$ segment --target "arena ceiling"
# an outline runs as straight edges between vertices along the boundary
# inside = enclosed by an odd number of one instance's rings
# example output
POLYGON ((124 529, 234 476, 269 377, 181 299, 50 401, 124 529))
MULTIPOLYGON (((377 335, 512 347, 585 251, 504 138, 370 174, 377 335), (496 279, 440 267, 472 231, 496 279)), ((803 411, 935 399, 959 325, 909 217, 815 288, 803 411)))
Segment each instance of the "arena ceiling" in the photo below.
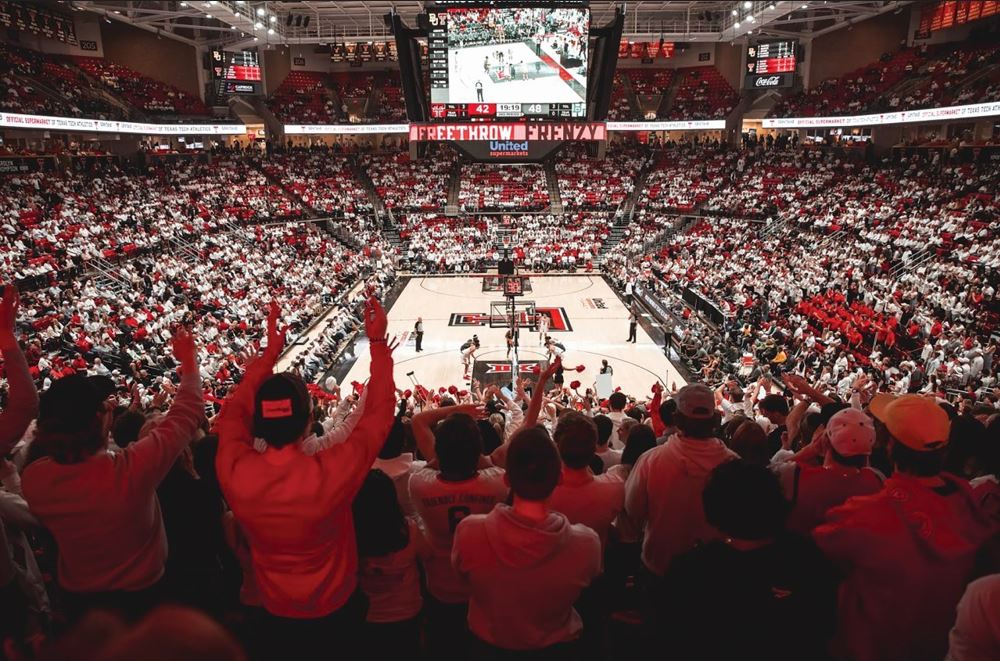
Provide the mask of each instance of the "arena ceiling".
MULTIPOLYGON (((160 0, 117 2, 98 0, 78 0, 57 3, 77 10, 97 13, 109 21, 119 21, 197 46, 237 48, 312 43, 323 45, 345 41, 360 41, 389 38, 383 17, 393 10, 399 13, 406 24, 413 25, 427 3, 415 0, 308 0, 300 2, 270 1, 201 0, 175 1, 160 0)), ((900 11, 913 0, 869 0, 723 1, 719 0, 607 2, 594 0, 590 4, 593 24, 602 25, 610 21, 618 7, 626 8, 625 34, 628 38, 679 41, 721 42, 760 37, 793 37, 808 40, 889 11, 900 11)))

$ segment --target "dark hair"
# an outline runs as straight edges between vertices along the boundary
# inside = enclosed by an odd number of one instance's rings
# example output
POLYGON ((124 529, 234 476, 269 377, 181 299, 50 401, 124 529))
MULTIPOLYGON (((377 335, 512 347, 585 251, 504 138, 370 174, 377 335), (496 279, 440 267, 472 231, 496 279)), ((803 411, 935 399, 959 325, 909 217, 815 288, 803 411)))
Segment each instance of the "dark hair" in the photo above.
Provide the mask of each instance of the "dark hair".
POLYGON ((595 454, 590 458, 589 466, 594 475, 602 475, 605 471, 605 465, 601 457, 595 454))
POLYGON ((553 437, 563 462, 568 467, 572 469, 581 469, 587 467, 596 451, 597 439, 597 429, 593 421, 588 417, 576 411, 568 411, 558 418, 553 437))
POLYGON ((789 411, 788 402, 783 396, 776 394, 769 394, 760 402, 759 406, 762 411, 768 411, 782 415, 788 415, 789 411))
POLYGON ((669 426, 674 426, 674 416, 677 410, 677 405, 675 400, 671 399, 667 399, 661 403, 658 410, 660 418, 664 425, 669 426))
POLYGON ((895 468, 900 471, 919 477, 934 477, 943 471, 947 450, 947 446, 930 451, 916 451, 904 445, 894 438, 890 446, 890 457, 895 468))
POLYGON ((948 441, 946 448, 944 470, 967 479, 975 478, 979 470, 985 462, 986 448, 986 427, 973 416, 967 414, 955 417, 951 422, 948 441))
POLYGON ((254 415, 254 435, 261 438, 271 447, 281 448, 296 442, 310 426, 311 418, 310 411, 311 397, 302 378, 290 372, 284 372, 271 375, 261 384, 255 396, 254 415), (284 405, 284 410, 273 414, 268 411, 268 406, 284 405))
POLYGON ((39 398, 39 410, 35 439, 30 453, 33 458, 48 456, 60 464, 78 463, 92 456, 106 445, 106 439, 103 435, 101 412, 104 398, 94 383, 80 373, 57 379, 39 398))
POLYGON ((645 419, 646 415, 645 410, 637 406, 634 406, 624 414, 640 423, 645 419))
POLYGON ((981 471, 984 474, 990 474, 1000 477, 1000 415, 994 415, 986 427, 986 446, 983 459, 983 465, 981 471))
POLYGON ((537 426, 529 429, 523 429, 516 433, 510 442, 507 457, 506 474, 512 491, 516 496, 529 501, 541 501, 549 497, 557 485, 561 474, 561 464, 558 452, 544 427, 537 426))
POLYGON ((826 404, 821 407, 820 416, 820 424, 825 426, 829 422, 830 418, 837 413, 851 407, 847 404, 842 402, 835 401, 826 404))
POLYGON ((403 451, 405 436, 404 425, 400 416, 396 416, 385 440, 379 452, 378 457, 385 460, 399 457, 403 451))
POLYGON ((848 457, 842 455, 835 450, 832 446, 828 444, 828 449, 833 460, 838 464, 858 469, 864 468, 868 464, 869 458, 867 455, 856 455, 848 457))
POLYGON ((397 495, 393 481, 387 474, 378 469, 371 469, 352 504, 355 531, 359 557, 380 557, 404 549, 409 542, 409 526, 398 501, 397 495))
POLYGON ((698 439, 705 439, 714 437, 717 434, 720 417, 717 411, 711 418, 691 418, 678 411, 675 415, 675 422, 682 434, 686 437, 698 439))
POLYGON ((656 447, 656 438, 655 434, 651 428, 645 425, 636 425, 629 432, 625 442, 625 447, 622 452, 621 459, 622 464, 631 466, 635 464, 639 457, 645 452, 656 447))
POLYGON ((727 445, 744 460, 755 465, 762 466, 768 466, 772 454, 769 450, 767 436, 761 426, 752 420, 747 419, 734 430, 730 440, 727 445))
POLYGON ((777 476, 766 467, 755 465, 740 458, 717 466, 710 475, 703 492, 702 499, 707 522, 728 536, 745 540, 761 540, 776 536, 783 530, 790 507, 783 495, 777 476))
POLYGON ((612 420, 607 416, 602 414, 594 417, 593 422, 597 430, 597 444, 599 447, 603 447, 607 445, 614 430, 614 425, 612 420))
POLYGON ((139 434, 146 421, 146 416, 142 413, 138 411, 127 410, 116 418, 112 425, 111 432, 113 440, 118 447, 123 448, 138 440, 139 434))
POLYGON ((475 474, 483 448, 483 444, 477 423, 471 416, 461 413, 455 413, 442 420, 435 429, 435 452, 439 460, 441 472, 454 479, 465 479, 475 474))
POLYGON ((608 400, 610 408, 615 411, 619 411, 623 410, 627 403, 627 398, 624 393, 618 391, 611 394, 608 400))
POLYGON ((490 420, 477 420, 477 425, 479 429, 482 440, 482 454, 489 455, 503 444, 503 440, 500 435, 490 422, 490 420))

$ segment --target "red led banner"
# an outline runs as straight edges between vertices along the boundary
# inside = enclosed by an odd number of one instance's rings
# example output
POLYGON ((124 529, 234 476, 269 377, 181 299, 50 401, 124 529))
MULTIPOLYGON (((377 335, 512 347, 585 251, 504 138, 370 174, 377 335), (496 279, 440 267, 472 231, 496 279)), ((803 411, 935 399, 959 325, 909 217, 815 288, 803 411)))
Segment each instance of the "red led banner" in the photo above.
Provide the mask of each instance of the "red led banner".
POLYGON ((605 123, 480 123, 476 124, 411 124, 409 128, 409 141, 561 141, 565 140, 590 141, 607 140, 607 129, 605 123))

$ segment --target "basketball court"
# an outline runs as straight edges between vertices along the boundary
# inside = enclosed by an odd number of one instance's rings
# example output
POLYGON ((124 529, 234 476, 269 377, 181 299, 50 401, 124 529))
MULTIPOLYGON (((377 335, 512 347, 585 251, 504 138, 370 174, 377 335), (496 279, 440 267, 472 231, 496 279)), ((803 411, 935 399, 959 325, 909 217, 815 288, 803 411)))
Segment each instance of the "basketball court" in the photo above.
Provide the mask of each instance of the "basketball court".
MULTIPOLYGON (((513 369, 507 357, 504 327, 491 327, 491 305, 504 301, 501 291, 484 291, 482 276, 459 277, 413 277, 388 312, 390 337, 396 334, 401 342, 395 353, 395 383, 399 389, 412 388, 411 377, 428 388, 469 387, 463 376, 461 346, 477 334, 482 346, 476 353, 474 373, 483 384, 499 380, 513 369), (424 319, 423 353, 416 353, 412 330, 418 315, 424 319)), ((546 314, 551 320, 549 336, 564 346, 565 384, 579 379, 582 391, 594 385, 603 358, 613 367, 613 386, 640 399, 649 396, 654 381, 681 386, 687 383, 665 357, 661 346, 655 343, 639 325, 636 344, 625 343, 628 333, 628 311, 625 304, 599 275, 529 277, 530 288, 522 298, 532 300, 537 314, 546 314), (580 364, 586 367, 580 374, 571 370, 580 364)), ((525 327, 520 330, 519 364, 522 373, 534 380, 531 368, 549 358, 537 334, 525 327)), ((356 349, 358 359, 342 382, 363 381, 368 378, 370 360, 365 340, 356 349)), ((494 326, 503 320, 494 317, 494 326)))

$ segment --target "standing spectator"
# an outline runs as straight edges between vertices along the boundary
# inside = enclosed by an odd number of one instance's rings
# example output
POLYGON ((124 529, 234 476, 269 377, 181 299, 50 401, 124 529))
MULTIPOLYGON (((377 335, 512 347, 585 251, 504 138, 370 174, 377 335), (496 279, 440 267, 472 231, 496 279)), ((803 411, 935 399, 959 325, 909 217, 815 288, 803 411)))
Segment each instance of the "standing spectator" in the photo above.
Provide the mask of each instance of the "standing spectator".
POLYGON ((806 535, 825 520, 826 514, 833 507, 841 505, 854 496, 869 495, 880 491, 884 477, 868 465, 875 439, 874 421, 858 409, 848 408, 835 413, 825 427, 825 433, 794 460, 780 464, 776 468, 781 480, 785 496, 793 505, 788 524, 790 530, 806 535), (818 466, 806 460, 819 454, 823 457, 823 464, 818 466))
POLYGON ((702 498, 707 519, 724 536, 678 557, 667 572, 661 592, 657 595, 659 622, 665 648, 678 657, 716 660, 743 658, 783 660, 823 658, 826 643, 832 634, 836 604, 836 578, 832 567, 810 540, 787 532, 783 525, 789 509, 776 478, 767 468, 736 460, 717 465, 706 484, 702 498), (776 636, 772 626, 780 621, 782 632, 776 636))
POLYGON ((607 472, 596 477, 589 467, 595 455, 597 430, 591 419, 581 413, 570 411, 560 417, 555 430, 554 439, 563 463, 561 480, 549 500, 549 508, 566 516, 571 523, 583 524, 597 532, 602 542, 602 547, 606 545, 612 524, 623 508, 624 502, 624 481, 618 472, 607 472))
POLYGON ((972 574, 975 555, 991 531, 967 483, 942 472, 950 424, 947 413, 932 398, 906 394, 876 407, 873 413, 884 423, 889 435, 889 452, 896 471, 876 494, 856 497, 828 512, 827 521, 812 533, 819 546, 843 574, 833 655, 841 659, 927 660, 943 658, 947 649, 948 632, 955 618, 955 609, 972 574))
POLYGON ((359 557, 359 583, 369 601, 364 649, 375 659, 402 658, 420 647, 420 615, 422 603, 418 557, 423 547, 423 540, 415 521, 405 517, 397 498, 393 479, 380 470, 372 469, 353 503, 353 510, 359 557))
POLYGON ((469 597, 468 588, 456 573, 451 563, 452 545, 456 528, 463 519, 474 514, 486 514, 507 495, 503 469, 496 467, 477 468, 483 459, 481 434, 473 416, 483 417, 484 411, 478 406, 450 406, 424 411, 413 418, 412 427, 417 447, 428 460, 428 466, 412 473, 409 482, 410 501, 419 517, 428 548, 425 566, 428 594, 428 646, 436 656, 464 658, 463 637, 469 597))
POLYGON ((957 619, 949 637, 949 648, 946 661, 989 661, 1000 657, 1000 574, 995 574, 978 579, 970 583, 957 607, 957 619))
POLYGON ((597 430, 597 445, 595 453, 598 458, 603 462, 605 471, 621 462, 622 450, 618 450, 610 448, 610 439, 615 430, 614 424, 608 415, 596 415, 593 420, 597 430))
POLYGON ((377 300, 369 299, 365 309, 365 331, 369 340, 372 362, 364 415, 345 441, 310 455, 299 446, 311 431, 311 398, 302 379, 286 373, 270 374, 284 344, 284 332, 278 332, 278 306, 272 303, 268 319, 267 349, 259 359, 249 366, 236 392, 227 400, 217 423, 219 445, 216 465, 220 485, 250 546, 263 605, 269 614, 265 621, 272 656, 311 658, 321 655, 331 637, 350 648, 365 619, 366 599, 357 587, 358 564, 351 504, 387 435, 393 420, 394 399, 391 348, 386 341, 387 318, 377 300), (263 454, 255 450, 251 442, 256 435, 268 444, 263 454))
POLYGON ((760 401, 759 407, 761 415, 767 419, 773 426, 768 433, 767 438, 770 457, 783 448, 782 437, 787 431, 786 420, 789 413, 788 401, 782 396, 775 394, 769 394, 760 401))
POLYGON ((41 398, 33 452, 40 457, 27 466, 23 474, 22 491, 33 513, 54 536, 59 549, 58 582, 65 592, 67 609, 72 620, 93 606, 118 610, 138 617, 153 607, 160 596, 168 551, 167 540, 156 490, 183 449, 195 438, 195 433, 205 416, 195 341, 183 327, 173 335, 173 355, 180 365, 181 383, 169 412, 153 431, 114 455, 107 451, 110 418, 114 407, 105 394, 88 376, 72 375, 55 381, 41 398))
POLYGON ((600 572, 601 564, 600 540, 594 531, 582 525, 570 523, 564 515, 549 510, 547 502, 560 479, 560 464, 558 452, 543 428, 535 427, 519 431, 511 441, 508 453, 506 479, 513 493, 513 506, 500 504, 488 514, 473 515, 462 521, 456 530, 452 561, 456 570, 470 584, 469 626, 481 648, 475 659, 511 659, 511 651, 534 651, 539 658, 566 660, 580 658, 581 651, 573 643, 582 634, 582 620, 573 605, 581 593, 600 572))
POLYGON ((718 538, 720 534, 707 523, 701 501, 702 492, 712 470, 718 465, 737 457, 715 436, 719 423, 719 416, 716 410, 714 393, 704 384, 689 384, 681 389, 674 398, 677 403, 675 422, 679 430, 667 443, 643 454, 636 463, 626 484, 625 509, 634 520, 643 522, 645 528, 642 561, 653 582, 664 574, 673 558, 697 545, 718 538))

